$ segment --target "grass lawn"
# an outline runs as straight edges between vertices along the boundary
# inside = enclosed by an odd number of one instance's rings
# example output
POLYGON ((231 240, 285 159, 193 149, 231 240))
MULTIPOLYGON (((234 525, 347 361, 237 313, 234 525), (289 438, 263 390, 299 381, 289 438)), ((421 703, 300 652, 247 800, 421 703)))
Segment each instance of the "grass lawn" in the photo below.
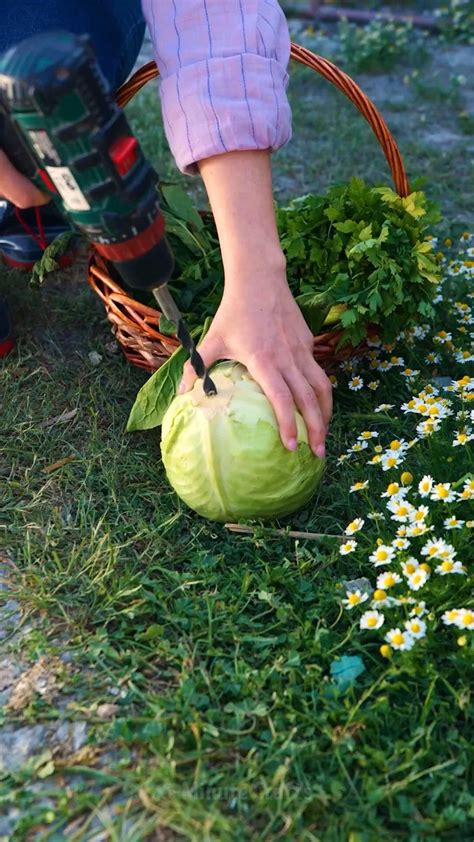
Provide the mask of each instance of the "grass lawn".
MULTIPOLYGON (((407 333, 394 348, 373 349, 373 356, 338 373, 325 479, 311 505, 287 521, 242 536, 201 519, 181 505, 166 482, 160 461, 158 432, 128 435, 123 431, 135 394, 147 377, 115 353, 102 307, 84 282, 84 265, 49 281, 39 293, 17 272, 0 269, 1 288, 10 300, 18 334, 17 349, 0 367, 1 560, 9 580, 1 600, 19 601, 22 611, 2 640, 0 754, 0 840, 148 840, 298 840, 302 842, 470 841, 474 834, 474 806, 468 780, 472 762, 472 624, 462 613, 451 626, 441 620, 446 610, 472 607, 474 463, 472 443, 453 445, 462 428, 472 426, 473 395, 472 362, 461 361, 472 353, 472 240, 461 235, 472 228, 472 124, 466 115, 470 95, 461 79, 468 65, 467 47, 433 47, 425 62, 358 79, 382 110, 398 140, 411 176, 425 176, 427 194, 441 202, 445 220, 438 230, 446 275, 434 323, 414 337, 407 333), (382 493, 403 474, 410 504, 427 507, 426 534, 405 535, 382 493), (400 550, 391 568, 401 574, 401 584, 386 582, 384 589, 409 602, 373 595, 379 573, 368 556, 399 538, 400 550), (414 607, 427 631, 410 650, 379 651, 389 628, 403 627, 414 607), (440 539, 454 549, 461 573, 435 570, 444 563, 440 547, 431 556, 420 553, 427 541, 440 539), (409 554, 430 563, 431 573, 420 591, 407 585, 409 554), (382 629, 360 630, 360 616, 371 607, 386 615, 382 629), (43 674, 35 692, 18 686, 19 670, 28 676, 39 661, 43 674), (417 485, 426 475, 447 486, 448 503, 440 491, 421 496, 417 485), (336 539, 356 517, 353 549, 342 555, 336 539), (278 531, 277 526, 326 534, 318 541, 296 540, 278 531), (418 429, 432 406, 444 417, 431 431, 418 429), (386 471, 375 457, 388 452, 402 453, 386 471), (359 589, 366 603, 348 609, 342 601, 359 589), (20 763, 20 737, 35 746, 20 763), (419 392, 416 414, 400 408, 419 392), (58 734, 62 722, 77 736, 67 741, 58 734), (441 386, 460 380, 450 392, 441 386)), ((275 156, 275 196, 284 199, 360 174, 372 181, 388 181, 385 162, 361 117, 310 70, 294 70, 289 86, 294 118, 294 140, 275 156)), ((199 181, 178 176, 164 140, 154 91, 146 89, 129 108, 130 118, 162 177, 185 183, 198 205, 205 203, 199 181)))

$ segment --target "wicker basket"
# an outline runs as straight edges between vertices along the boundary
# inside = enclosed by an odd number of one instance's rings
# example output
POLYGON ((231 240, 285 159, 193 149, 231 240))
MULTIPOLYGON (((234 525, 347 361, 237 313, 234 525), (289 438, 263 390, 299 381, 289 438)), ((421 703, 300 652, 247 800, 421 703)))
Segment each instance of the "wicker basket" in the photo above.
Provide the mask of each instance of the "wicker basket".
MULTIPOLYGON (((160 312, 131 298, 111 277, 105 260, 93 251, 89 262, 88 279, 91 286, 104 302, 113 332, 127 359, 132 363, 149 371, 154 371, 170 356, 179 344, 177 339, 162 335, 159 330, 160 312)), ((409 192, 408 181, 399 149, 384 120, 374 105, 351 78, 329 61, 296 44, 291 45, 291 57, 319 73, 343 92, 354 104, 370 125, 382 148, 389 166, 396 191, 404 198, 409 192)), ((329 373, 340 361, 364 352, 366 348, 365 341, 356 347, 348 345, 336 351, 336 347, 342 333, 341 329, 328 331, 314 338, 314 358, 329 373)), ((148 82, 159 75, 155 62, 149 62, 136 72, 117 92, 117 102, 122 107, 148 82)), ((377 332, 377 327, 368 325, 369 335, 377 332)))

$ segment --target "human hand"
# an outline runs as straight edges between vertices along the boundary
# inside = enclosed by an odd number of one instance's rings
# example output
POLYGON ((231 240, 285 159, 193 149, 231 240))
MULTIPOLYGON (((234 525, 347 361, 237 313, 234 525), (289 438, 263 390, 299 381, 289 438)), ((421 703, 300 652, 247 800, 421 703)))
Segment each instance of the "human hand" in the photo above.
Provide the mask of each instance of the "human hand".
MULTIPOLYGON (((231 359, 242 363, 260 386, 272 405, 278 422, 282 442, 290 451, 297 448, 297 430, 294 408, 295 403, 306 422, 310 446, 315 455, 322 457, 325 452, 324 444, 332 411, 332 385, 326 374, 313 358, 313 337, 288 287, 285 268, 280 267, 273 272, 269 271, 259 277, 251 277, 251 285, 242 285, 241 279, 234 280, 227 277, 223 298, 208 333, 200 345, 199 350, 207 367, 221 359, 231 359)), ((180 394, 191 388, 197 376, 187 361, 179 389, 180 394)))
POLYGON ((0 197, 5 198, 21 209, 44 204, 50 201, 50 196, 38 189, 31 181, 16 170, 2 150, 0 150, 0 197))

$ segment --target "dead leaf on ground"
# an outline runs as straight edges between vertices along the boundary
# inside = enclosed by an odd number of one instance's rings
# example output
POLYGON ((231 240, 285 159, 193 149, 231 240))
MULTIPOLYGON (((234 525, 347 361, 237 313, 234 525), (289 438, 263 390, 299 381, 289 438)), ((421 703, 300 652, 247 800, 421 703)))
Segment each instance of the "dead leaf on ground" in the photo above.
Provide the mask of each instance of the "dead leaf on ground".
POLYGON ((69 457, 64 457, 50 464, 42 469, 43 473, 50 473, 72 462, 77 461, 77 457, 73 456, 67 456, 69 457))
POLYGON ((100 719, 106 720, 111 718, 115 716, 120 709, 118 705, 111 703, 103 703, 97 707, 96 716, 100 719))
POLYGON ((85 745, 75 752, 65 757, 54 757, 54 765, 56 769, 78 765, 90 766, 96 764, 104 750, 104 748, 90 745, 85 745))
POLYGON ((65 671, 65 664, 57 657, 42 656, 34 665, 22 673, 15 685, 6 706, 7 711, 18 711, 28 706, 35 696, 40 695, 50 703, 63 686, 58 679, 58 675, 65 671))
POLYGON ((60 415, 52 417, 46 420, 43 424, 44 427, 51 427, 57 424, 61 423, 65 423, 73 419, 79 411, 78 408, 67 411, 63 411, 60 415))

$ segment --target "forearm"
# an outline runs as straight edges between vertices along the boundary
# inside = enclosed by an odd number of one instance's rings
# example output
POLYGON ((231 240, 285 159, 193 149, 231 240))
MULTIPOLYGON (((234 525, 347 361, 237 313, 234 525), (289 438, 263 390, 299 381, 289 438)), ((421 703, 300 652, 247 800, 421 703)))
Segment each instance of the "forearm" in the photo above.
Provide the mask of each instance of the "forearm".
POLYGON ((270 150, 232 151, 201 160, 198 164, 200 173, 205 184, 218 232, 225 273, 226 281, 232 283, 256 280, 255 273, 263 273, 267 276, 273 271, 280 275, 284 274, 285 260, 280 244, 277 228, 273 200, 270 150))

